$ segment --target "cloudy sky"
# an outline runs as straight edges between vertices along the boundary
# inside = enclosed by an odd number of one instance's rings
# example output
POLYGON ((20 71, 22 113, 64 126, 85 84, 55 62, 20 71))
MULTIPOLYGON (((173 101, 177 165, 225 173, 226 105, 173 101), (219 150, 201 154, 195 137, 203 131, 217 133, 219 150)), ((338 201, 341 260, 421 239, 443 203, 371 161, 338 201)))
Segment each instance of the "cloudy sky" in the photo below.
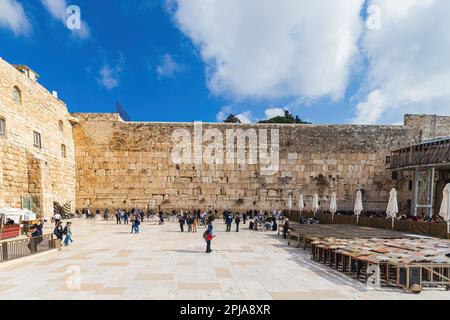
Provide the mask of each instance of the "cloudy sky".
POLYGON ((433 113, 450 115, 450 35, 448 24, 450 13, 450 1, 446 0, 205 0, 80 0, 75 3, 81 8, 81 30, 69 30, 66 25, 68 1, 62 0, 0 0, 0 57, 11 63, 27 64, 41 75, 40 82, 50 90, 56 90, 72 111, 111 112, 117 99, 125 107, 133 120, 168 121, 221 121, 230 113, 238 114, 243 122, 256 121, 281 114, 286 109, 313 123, 333 123, 388 124, 401 123, 405 113, 433 113))

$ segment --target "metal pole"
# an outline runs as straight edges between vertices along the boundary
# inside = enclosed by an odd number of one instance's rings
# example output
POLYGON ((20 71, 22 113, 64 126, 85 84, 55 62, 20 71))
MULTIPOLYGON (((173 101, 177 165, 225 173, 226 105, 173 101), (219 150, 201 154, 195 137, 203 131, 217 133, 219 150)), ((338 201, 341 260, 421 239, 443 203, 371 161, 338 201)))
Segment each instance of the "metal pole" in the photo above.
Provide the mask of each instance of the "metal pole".
POLYGON ((431 177, 430 182, 430 198, 429 205, 430 203, 429 213, 430 217, 432 217, 434 212, 433 213, 434 197, 435 179, 435 167, 432 167, 430 170, 431 177))
POLYGON ((418 168, 415 168, 414 175, 414 180, 412 193, 411 210, 411 215, 413 216, 417 216, 417 199, 418 195, 419 179, 419 172, 418 168))

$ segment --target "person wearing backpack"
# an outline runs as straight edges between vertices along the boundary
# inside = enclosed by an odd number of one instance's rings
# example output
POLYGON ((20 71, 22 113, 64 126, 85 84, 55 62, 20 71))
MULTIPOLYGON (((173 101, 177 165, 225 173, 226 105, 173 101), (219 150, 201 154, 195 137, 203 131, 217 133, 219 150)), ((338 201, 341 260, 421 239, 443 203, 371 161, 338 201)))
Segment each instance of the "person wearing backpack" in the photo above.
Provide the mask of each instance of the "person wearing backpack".
POLYGON ((62 241, 63 239, 63 230, 62 223, 60 220, 56 226, 53 233, 54 233, 54 234, 58 240, 62 241))
POLYGON ((206 253, 212 253, 211 244, 212 239, 216 236, 213 234, 213 230, 212 219, 210 218, 207 223, 207 228, 203 235, 204 238, 206 242, 206 253))
POLYGON ((66 247, 70 245, 71 242, 73 242, 71 228, 72 223, 68 221, 63 231, 63 233, 65 236, 64 244, 66 247))

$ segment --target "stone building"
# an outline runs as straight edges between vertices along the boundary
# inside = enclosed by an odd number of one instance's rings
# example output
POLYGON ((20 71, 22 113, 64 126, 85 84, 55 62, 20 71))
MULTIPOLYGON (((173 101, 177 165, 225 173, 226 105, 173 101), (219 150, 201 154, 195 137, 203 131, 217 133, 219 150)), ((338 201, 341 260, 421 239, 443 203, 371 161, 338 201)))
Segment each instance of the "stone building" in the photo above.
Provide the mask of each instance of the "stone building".
POLYGON ((78 121, 70 115, 64 102, 57 98, 56 92, 51 93, 37 82, 38 76, 35 72, 26 66, 13 66, 0 58, 0 206, 23 207, 31 209, 38 213, 49 214, 53 212, 54 201, 63 204, 69 202, 75 206, 75 157, 72 125, 78 121))
POLYGON ((394 174, 390 169, 390 151, 438 137, 450 136, 450 117, 419 115, 405 115, 405 124, 392 126, 243 124, 131 122, 123 121, 118 114, 69 114, 63 102, 43 88, 28 73, 35 74, 29 68, 12 66, 0 59, 0 119, 7 123, 5 133, 0 138, 0 202, 12 206, 22 206, 23 198, 31 197, 37 207, 42 208, 45 214, 51 214, 52 202, 72 202, 72 208, 110 209, 136 207, 168 210, 200 208, 231 209, 285 209, 290 194, 296 207, 300 191, 304 196, 308 210, 314 193, 319 193, 322 208, 328 207, 331 193, 336 192, 340 209, 352 209, 356 189, 362 188, 366 209, 383 209, 386 205, 390 189, 395 186, 399 192, 401 210, 407 211, 411 193, 408 188, 411 177, 400 172, 394 174), (187 134, 188 140, 181 160, 174 158, 177 132, 187 134), (275 170, 269 174, 264 170, 264 150, 268 156, 276 155, 278 162, 275 170), (40 148, 33 140, 33 132, 40 133, 40 148), (240 162, 234 158, 240 152, 246 157, 240 162), (213 161, 208 161, 207 155, 213 155, 213 161), (278 136, 279 146, 274 142, 278 136), (242 140, 235 140, 238 135, 242 140))

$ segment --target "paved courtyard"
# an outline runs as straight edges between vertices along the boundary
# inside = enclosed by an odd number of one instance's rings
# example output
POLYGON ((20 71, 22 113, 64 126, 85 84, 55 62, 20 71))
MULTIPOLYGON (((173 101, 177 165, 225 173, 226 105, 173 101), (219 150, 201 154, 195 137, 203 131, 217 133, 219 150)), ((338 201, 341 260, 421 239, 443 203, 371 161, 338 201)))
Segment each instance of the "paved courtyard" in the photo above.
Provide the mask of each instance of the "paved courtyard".
POLYGON ((213 254, 204 254, 205 246, 202 236, 203 228, 199 227, 198 233, 180 233, 177 223, 167 223, 163 226, 144 224, 140 235, 130 235, 130 226, 116 225, 112 222, 98 222, 74 220, 74 242, 71 247, 16 261, 0 264, 0 299, 258 299, 450 299, 450 292, 440 291, 427 291, 417 295, 394 289, 369 290, 363 285, 329 268, 311 261, 308 253, 296 248, 288 247, 284 240, 277 238, 276 233, 250 232, 245 224, 240 232, 225 233, 221 220, 215 223, 216 238, 213 242, 213 254))

